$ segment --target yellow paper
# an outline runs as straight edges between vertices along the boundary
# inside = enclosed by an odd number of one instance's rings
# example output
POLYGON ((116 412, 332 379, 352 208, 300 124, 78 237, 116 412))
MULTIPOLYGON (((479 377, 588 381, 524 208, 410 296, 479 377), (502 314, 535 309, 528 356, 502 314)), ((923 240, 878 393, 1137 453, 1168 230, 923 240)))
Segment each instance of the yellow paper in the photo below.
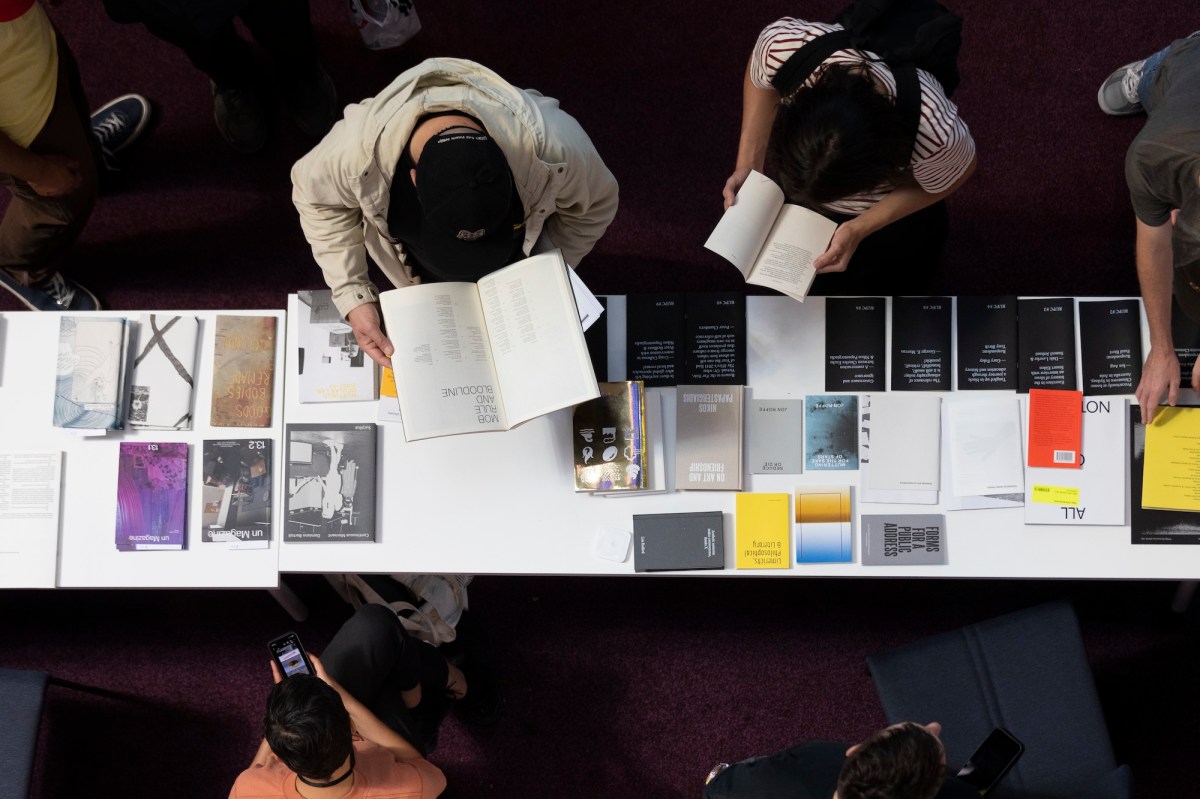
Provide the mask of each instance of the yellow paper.
POLYGON ((1039 485, 1034 484, 1032 488, 1032 502, 1039 503, 1073 506, 1079 506, 1080 489, 1072 487, 1039 485))
POLYGON ((1152 423, 1146 426, 1142 497, 1142 508, 1200 511, 1200 408, 1182 407, 1159 407, 1152 423))
POLYGON ((393 370, 390 368, 384 367, 382 371, 380 390, 380 397, 390 397, 394 398, 398 396, 393 370))
POLYGON ((789 530, 790 526, 789 505, 790 495, 785 493, 737 493, 735 502, 736 568, 747 569, 790 568, 789 530))

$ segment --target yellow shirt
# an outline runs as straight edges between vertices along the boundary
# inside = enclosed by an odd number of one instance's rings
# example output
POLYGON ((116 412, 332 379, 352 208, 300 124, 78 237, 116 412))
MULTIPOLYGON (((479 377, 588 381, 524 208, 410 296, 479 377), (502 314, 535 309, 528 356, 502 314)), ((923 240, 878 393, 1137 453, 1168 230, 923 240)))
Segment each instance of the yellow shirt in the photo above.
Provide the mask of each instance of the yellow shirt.
POLYGON ((51 113, 57 86, 58 53, 55 32, 45 12, 38 3, 34 3, 24 14, 9 22, 0 22, 0 130, 19 146, 28 147, 42 129, 51 113))

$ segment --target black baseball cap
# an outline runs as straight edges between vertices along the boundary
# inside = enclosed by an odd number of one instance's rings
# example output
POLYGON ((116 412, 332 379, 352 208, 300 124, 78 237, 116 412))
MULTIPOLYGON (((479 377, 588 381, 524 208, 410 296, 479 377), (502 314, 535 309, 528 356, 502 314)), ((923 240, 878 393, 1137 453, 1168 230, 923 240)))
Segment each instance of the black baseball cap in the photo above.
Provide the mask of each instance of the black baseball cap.
POLYGON ((420 239, 424 267, 444 280, 473 281, 507 264, 513 252, 514 230, 523 223, 523 208, 515 190, 512 174, 502 150, 487 133, 460 129, 433 137, 423 149, 416 167, 416 188, 422 211, 420 239))

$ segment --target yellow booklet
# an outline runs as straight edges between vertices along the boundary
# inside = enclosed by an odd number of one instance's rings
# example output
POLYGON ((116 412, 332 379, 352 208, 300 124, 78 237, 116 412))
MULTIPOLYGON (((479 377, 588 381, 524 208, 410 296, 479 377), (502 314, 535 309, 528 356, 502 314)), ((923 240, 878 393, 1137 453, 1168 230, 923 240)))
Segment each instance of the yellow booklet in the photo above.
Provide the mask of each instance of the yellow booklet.
POLYGON ((1200 511, 1200 407, 1160 407, 1152 423, 1146 426, 1143 484, 1141 502, 1143 508, 1189 511, 1200 511))
POLYGON ((789 532, 790 528, 789 503, 790 495, 785 493, 737 493, 735 507, 736 569, 751 569, 790 568, 789 532))

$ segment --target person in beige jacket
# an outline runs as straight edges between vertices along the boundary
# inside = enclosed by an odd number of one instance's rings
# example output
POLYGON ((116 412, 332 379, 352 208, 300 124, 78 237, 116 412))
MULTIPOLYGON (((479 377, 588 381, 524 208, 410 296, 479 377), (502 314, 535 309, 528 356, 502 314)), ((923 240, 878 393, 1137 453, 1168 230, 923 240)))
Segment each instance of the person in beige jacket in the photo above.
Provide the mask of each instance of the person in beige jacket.
POLYGON ((567 263, 577 267, 612 221, 618 205, 618 185, 581 126, 551 98, 512 86, 486 67, 463 59, 430 59, 408 70, 375 97, 347 107, 344 119, 292 169, 293 197, 305 235, 341 314, 347 319, 361 348, 376 361, 387 366, 393 347, 381 329, 377 288, 368 280, 367 254, 398 288, 427 280, 475 280, 538 249, 558 247, 567 263))

